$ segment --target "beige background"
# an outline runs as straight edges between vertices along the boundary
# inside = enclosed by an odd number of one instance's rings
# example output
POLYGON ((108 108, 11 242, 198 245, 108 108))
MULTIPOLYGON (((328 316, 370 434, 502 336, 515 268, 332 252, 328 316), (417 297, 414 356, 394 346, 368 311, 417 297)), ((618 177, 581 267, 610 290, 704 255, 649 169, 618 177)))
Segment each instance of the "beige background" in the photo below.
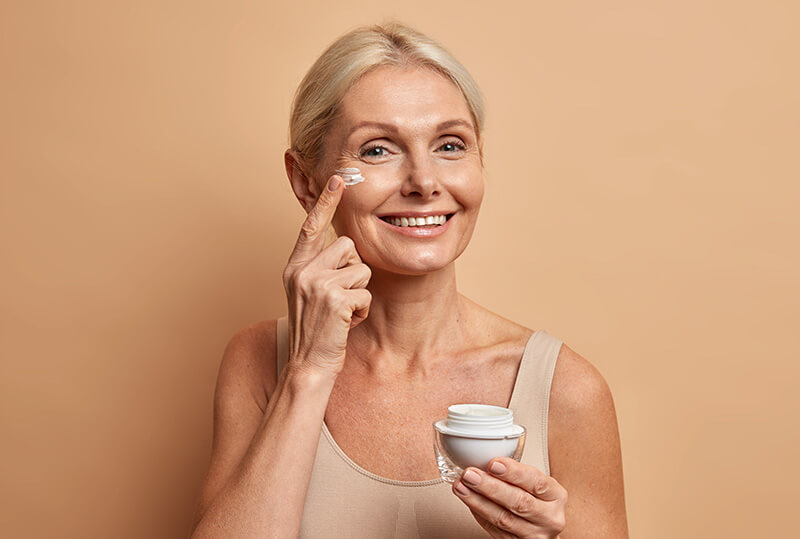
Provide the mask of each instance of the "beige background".
POLYGON ((376 3, 348 0, 336 2, 2 2, 0 9, 0 411, 2 437, 0 535, 7 537, 179 537, 188 535, 192 508, 209 459, 213 389, 223 348, 238 327, 283 314, 286 302, 279 277, 304 215, 282 171, 290 98, 302 75, 328 43, 353 26, 397 17, 442 41, 473 72, 488 100, 486 199, 473 241, 457 265, 462 292, 504 316, 558 336, 597 366, 612 386, 620 422, 629 523, 633 538, 788 537, 796 527, 798 464, 797 327, 800 322, 798 231, 800 121, 798 3, 790 1, 429 2, 376 3))

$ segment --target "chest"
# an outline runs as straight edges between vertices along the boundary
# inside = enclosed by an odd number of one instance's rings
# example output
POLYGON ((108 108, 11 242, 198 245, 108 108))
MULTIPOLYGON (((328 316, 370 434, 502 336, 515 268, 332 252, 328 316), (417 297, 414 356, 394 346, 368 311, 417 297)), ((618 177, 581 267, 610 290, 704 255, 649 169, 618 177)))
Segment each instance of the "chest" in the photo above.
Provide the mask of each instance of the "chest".
POLYGON ((330 398, 325 417, 325 423, 337 446, 351 460, 368 471, 386 478, 404 481, 422 481, 439 478, 433 447, 434 443, 433 422, 447 416, 447 407, 457 403, 480 403, 507 406, 512 395, 520 357, 510 357, 475 365, 470 369, 460 369, 459 373, 441 373, 424 381, 377 382, 364 377, 346 376, 339 378, 330 398))

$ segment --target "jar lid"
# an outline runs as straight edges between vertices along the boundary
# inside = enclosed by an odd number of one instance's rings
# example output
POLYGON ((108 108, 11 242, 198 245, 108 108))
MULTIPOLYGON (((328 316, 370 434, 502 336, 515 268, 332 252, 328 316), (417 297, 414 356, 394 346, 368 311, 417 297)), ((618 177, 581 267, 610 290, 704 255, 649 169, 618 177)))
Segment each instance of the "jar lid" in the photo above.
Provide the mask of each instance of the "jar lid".
POLYGON ((441 433, 456 436, 486 439, 498 439, 518 437, 525 432, 525 428, 513 423, 513 411, 505 407, 481 404, 457 404, 449 407, 447 418, 434 422, 434 428, 441 433))

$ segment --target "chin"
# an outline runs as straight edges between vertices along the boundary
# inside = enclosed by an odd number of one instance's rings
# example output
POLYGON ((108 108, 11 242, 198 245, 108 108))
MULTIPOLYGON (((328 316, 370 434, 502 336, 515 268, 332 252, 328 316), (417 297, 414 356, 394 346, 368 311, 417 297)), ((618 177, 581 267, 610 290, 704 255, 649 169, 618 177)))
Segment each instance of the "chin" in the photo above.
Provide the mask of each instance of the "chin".
POLYGON ((447 257, 442 253, 430 253, 401 257, 403 256, 381 256, 376 253, 376 256, 363 260, 373 269, 378 269, 390 273, 412 276, 420 276, 436 272, 447 268, 452 265, 461 253, 459 252, 453 256, 449 252, 447 257))

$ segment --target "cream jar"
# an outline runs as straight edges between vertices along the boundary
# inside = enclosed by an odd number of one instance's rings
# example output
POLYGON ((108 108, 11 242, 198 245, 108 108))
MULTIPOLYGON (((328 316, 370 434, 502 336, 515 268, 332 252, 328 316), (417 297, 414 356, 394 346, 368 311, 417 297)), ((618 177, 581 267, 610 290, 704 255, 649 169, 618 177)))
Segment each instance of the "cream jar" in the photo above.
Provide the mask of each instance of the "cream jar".
POLYGON ((526 434, 525 426, 514 424, 513 411, 503 407, 481 404, 457 404, 448 407, 448 417, 434 422, 435 440, 434 447, 437 463, 441 476, 446 482, 451 483, 461 476, 465 468, 471 466, 484 470, 492 458, 499 457, 510 457, 517 461, 521 459, 524 449, 526 434))

